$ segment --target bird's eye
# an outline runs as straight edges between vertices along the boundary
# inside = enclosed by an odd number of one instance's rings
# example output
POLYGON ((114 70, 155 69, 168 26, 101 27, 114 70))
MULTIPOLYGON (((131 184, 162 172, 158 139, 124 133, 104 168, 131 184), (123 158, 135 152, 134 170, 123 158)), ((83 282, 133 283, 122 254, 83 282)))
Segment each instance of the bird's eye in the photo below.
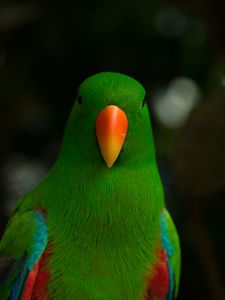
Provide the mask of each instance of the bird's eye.
POLYGON ((144 98, 144 99, 141 106, 143 108, 146 103, 146 98, 144 98))
POLYGON ((82 99, 80 95, 78 95, 76 99, 80 105, 81 103, 82 105, 82 99))

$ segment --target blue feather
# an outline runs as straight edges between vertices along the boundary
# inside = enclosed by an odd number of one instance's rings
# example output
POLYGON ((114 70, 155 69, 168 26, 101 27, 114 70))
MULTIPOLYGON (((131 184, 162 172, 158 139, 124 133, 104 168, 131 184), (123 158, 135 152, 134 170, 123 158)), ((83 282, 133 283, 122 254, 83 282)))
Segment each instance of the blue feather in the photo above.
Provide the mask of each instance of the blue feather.
POLYGON ((33 252, 28 258, 26 263, 29 270, 32 270, 34 265, 34 264, 38 262, 43 252, 47 245, 47 228, 43 214, 39 211, 35 211, 34 213, 36 214, 36 228, 34 239, 34 243, 35 247, 33 252))
POLYGON ((166 300, 172 300, 173 298, 174 282, 173 274, 171 265, 169 260, 167 257, 167 263, 169 274, 170 281, 168 294, 166 300))
POLYGON ((35 232, 31 246, 29 249, 25 249, 25 254, 22 259, 17 260, 13 260, 3 268, 0 278, 2 280, 2 284, 6 284, 11 292, 11 296, 10 294, 9 300, 18 300, 22 298, 23 293, 30 271, 32 271, 34 266, 39 260, 47 245, 47 228, 44 216, 42 212, 38 211, 34 211, 30 213, 34 214, 33 215, 32 220, 34 223, 34 232, 35 232), (3 280, 1 277, 4 275, 3 280))
POLYGON ((169 275, 169 290, 167 295, 166 300, 172 300, 173 298, 174 283, 174 279, 172 267, 169 259, 174 253, 174 247, 171 242, 168 235, 166 222, 165 217, 163 212, 160 219, 161 233, 162 245, 167 254, 167 264, 169 275))
POLYGON ((21 284, 22 284, 24 280, 23 276, 24 278, 24 272, 23 267, 20 271, 20 273, 18 279, 16 281, 15 286, 13 290, 12 294, 10 298, 10 300, 18 300, 21 292, 21 284))

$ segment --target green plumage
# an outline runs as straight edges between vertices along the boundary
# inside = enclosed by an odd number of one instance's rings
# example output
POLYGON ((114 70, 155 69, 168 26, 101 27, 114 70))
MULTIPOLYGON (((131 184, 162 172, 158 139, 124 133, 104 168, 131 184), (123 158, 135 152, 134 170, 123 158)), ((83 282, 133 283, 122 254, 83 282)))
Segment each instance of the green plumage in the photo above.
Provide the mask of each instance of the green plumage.
POLYGON ((72 110, 65 132, 59 157, 49 173, 38 186, 25 196, 18 204, 16 217, 24 222, 24 229, 20 228, 18 221, 12 221, 12 228, 6 233, 0 246, 1 252, 9 254, 15 258, 20 258, 26 247, 30 244, 32 239, 30 234, 23 234, 23 230, 29 230, 30 223, 26 221, 27 211, 37 208, 41 208, 46 211, 46 218, 49 242, 53 253, 50 257, 48 268, 50 272, 50 280, 48 287, 50 298, 58 300, 65 299, 120 300, 125 299, 141 300, 146 290, 146 278, 151 273, 153 264, 157 262, 155 250, 156 245, 160 240, 160 225, 159 218, 164 206, 164 198, 161 183, 156 164, 151 128, 147 106, 142 107, 145 92, 142 86, 132 78, 121 74, 108 72, 95 75, 84 81, 79 88, 78 94, 81 98, 82 104, 76 101, 72 110), (98 112, 109 104, 115 104, 126 112, 129 123, 127 136, 121 153, 113 167, 108 169, 102 158, 95 135, 95 122, 98 112), (20 241, 16 242, 14 249, 10 249, 8 241, 9 234, 12 239, 22 234, 20 241))

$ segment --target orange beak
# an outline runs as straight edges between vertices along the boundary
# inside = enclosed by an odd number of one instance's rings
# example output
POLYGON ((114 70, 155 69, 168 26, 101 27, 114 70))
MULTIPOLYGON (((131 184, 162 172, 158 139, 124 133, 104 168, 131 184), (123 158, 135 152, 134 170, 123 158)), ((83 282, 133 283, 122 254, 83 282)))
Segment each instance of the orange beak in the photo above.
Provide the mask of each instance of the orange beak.
POLYGON ((118 157, 124 143, 127 132, 128 125, 128 121, 126 115, 123 110, 114 105, 109 105, 100 112, 97 117, 96 122, 96 132, 97 138, 102 155, 108 167, 112 167, 117 158, 118 157))

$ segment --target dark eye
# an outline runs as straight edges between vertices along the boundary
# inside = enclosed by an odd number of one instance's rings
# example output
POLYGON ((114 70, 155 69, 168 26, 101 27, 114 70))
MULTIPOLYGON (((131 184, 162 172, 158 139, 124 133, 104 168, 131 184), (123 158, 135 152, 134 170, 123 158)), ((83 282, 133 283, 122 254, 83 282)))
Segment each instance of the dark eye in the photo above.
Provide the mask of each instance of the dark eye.
POLYGON ((146 103, 146 98, 144 98, 144 99, 141 106, 143 108, 146 103))
POLYGON ((80 95, 78 95, 76 99, 80 105, 81 103, 82 105, 82 99, 80 95))

